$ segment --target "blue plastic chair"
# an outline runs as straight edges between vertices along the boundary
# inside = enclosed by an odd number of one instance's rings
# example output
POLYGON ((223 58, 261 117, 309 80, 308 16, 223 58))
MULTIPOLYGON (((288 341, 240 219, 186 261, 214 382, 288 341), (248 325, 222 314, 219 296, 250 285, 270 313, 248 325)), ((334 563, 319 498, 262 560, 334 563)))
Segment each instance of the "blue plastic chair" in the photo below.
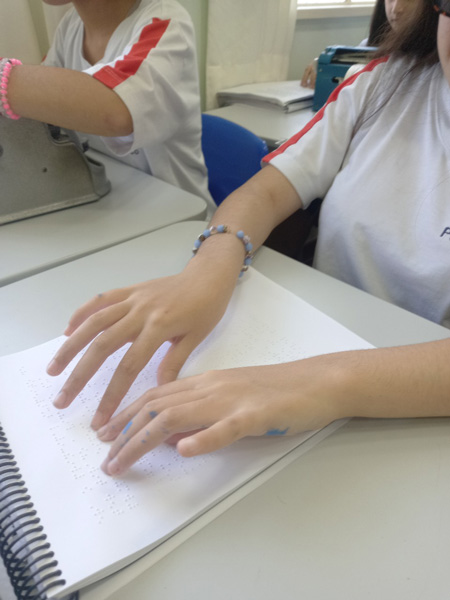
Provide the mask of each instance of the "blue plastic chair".
POLYGON ((243 127, 225 119, 212 115, 202 114, 202 147, 209 178, 209 190, 217 206, 232 192, 243 184, 261 168, 261 160, 268 152, 267 144, 262 139, 243 127))

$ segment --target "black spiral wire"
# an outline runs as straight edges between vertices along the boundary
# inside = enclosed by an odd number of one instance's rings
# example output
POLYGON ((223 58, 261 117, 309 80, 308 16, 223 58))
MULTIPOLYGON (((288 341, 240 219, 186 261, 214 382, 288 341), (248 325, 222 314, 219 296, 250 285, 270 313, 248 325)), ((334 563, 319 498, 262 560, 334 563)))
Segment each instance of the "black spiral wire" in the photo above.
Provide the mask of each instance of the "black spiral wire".
MULTIPOLYGON (((4 430, 0 426, 0 554, 18 600, 48 600, 47 592, 54 588, 65 584, 61 571, 48 542, 18 467, 8 443, 4 430)), ((76 594, 71 596, 71 600, 78 596, 76 594)))

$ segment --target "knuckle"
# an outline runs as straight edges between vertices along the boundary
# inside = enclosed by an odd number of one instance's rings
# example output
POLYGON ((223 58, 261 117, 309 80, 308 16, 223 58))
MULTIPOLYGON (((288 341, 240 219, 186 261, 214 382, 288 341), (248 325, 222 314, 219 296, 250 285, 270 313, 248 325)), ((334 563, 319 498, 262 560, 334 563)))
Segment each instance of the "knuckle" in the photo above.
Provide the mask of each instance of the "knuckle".
POLYGON ((171 321, 168 310, 163 308, 154 308, 149 316, 150 326, 157 329, 165 328, 171 321))
POLYGON ((127 358, 125 357, 121 362, 119 366, 119 368, 122 374, 123 375, 128 378, 133 378, 137 375, 138 371, 136 364, 131 358, 127 358))
POLYGON ((163 432, 169 434, 174 433, 180 420, 180 411, 178 407, 168 407, 160 416, 160 425, 163 432))
POLYGON ((231 415, 227 420, 227 428, 229 432, 230 437, 234 440, 238 439, 238 438, 242 437, 243 433, 244 427, 243 421, 241 417, 235 415, 231 415))
POLYGON ((89 325, 97 329, 103 329, 105 324, 104 312, 100 310, 100 311, 94 313, 88 317, 87 321, 88 325, 89 325))
POLYGON ((154 412, 154 403, 151 401, 149 400, 143 405, 142 410, 145 412, 151 414, 149 413, 154 412))
POLYGON ((140 412, 141 416, 145 418, 146 422, 149 423, 158 418, 160 414, 158 410, 156 409, 154 404, 150 403, 146 403, 141 409, 140 412))
POLYGON ((94 339, 94 340, 91 345, 91 348, 97 353, 101 355, 109 354, 110 350, 109 349, 110 345, 108 339, 105 335, 101 335, 94 339))

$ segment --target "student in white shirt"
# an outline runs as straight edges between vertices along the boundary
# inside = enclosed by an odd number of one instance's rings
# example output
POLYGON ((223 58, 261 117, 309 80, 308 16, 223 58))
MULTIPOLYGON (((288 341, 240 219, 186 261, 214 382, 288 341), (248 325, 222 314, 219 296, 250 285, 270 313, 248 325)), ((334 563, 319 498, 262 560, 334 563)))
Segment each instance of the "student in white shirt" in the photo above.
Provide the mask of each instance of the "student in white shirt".
MULTIPOLYGON (((90 146, 157 177, 206 199, 212 210, 215 206, 207 189, 207 174, 201 147, 201 115, 197 66, 193 25, 187 11, 173 0, 74 0, 74 7, 63 16, 43 66, 14 64, 9 77, 7 95, 13 113, 78 131, 82 138, 87 138, 90 146)), ((45 0, 49 4, 67 4, 69 0, 45 0)))
POLYGON ((128 423, 126 444, 119 438, 113 444, 102 469, 116 476, 131 466, 142 454, 179 433, 191 432, 177 442, 178 452, 185 457, 213 451, 245 436, 260 436, 273 429, 288 434, 318 428, 342 417, 396 418, 450 416, 450 339, 400 347, 336 353, 283 364, 217 371, 175 381, 185 359, 223 316, 248 250, 234 233, 243 230, 258 248, 274 226, 318 196, 323 197, 316 262, 318 268, 438 323, 450 326, 450 57, 450 0, 439 0, 435 10, 430 0, 418 0, 417 13, 409 24, 386 40, 380 50, 391 58, 379 58, 335 90, 327 104, 301 132, 267 159, 268 165, 220 205, 211 225, 226 224, 229 232, 205 236, 196 254, 180 274, 101 294, 76 311, 65 333, 69 336, 48 368, 50 375, 58 374, 85 345, 94 340, 55 401, 59 409, 68 406, 107 356, 130 340, 132 344, 114 375, 91 423, 101 440, 113 440, 128 423), (169 339, 171 346, 158 371, 160 386, 150 390, 125 411, 110 419, 131 383, 161 344, 169 339), (144 447, 140 440, 148 431, 150 442, 144 447))

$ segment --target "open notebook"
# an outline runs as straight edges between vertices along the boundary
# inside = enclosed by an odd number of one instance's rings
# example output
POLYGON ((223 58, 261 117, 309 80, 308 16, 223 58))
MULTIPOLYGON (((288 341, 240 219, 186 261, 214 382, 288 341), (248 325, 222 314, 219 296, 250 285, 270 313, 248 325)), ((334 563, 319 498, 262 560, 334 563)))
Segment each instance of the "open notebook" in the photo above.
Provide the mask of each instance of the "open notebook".
MULTIPOLYGON (((0 442, 0 543, 2 555, 19 598, 61 598, 123 567, 157 546, 214 506, 233 493, 315 434, 311 432, 291 437, 247 438, 211 455, 185 459, 179 456, 174 448, 163 445, 144 457, 123 478, 111 479, 98 469, 108 449, 89 428, 89 423, 107 382, 123 352, 119 352, 108 360, 69 409, 57 412, 51 402, 68 373, 54 379, 45 375, 45 366, 62 340, 58 338, 40 346, 0 359, 0 410, 2 431, 0 442)), ((300 299, 251 269, 238 285, 226 314, 214 331, 191 356, 181 375, 185 376, 209 369, 282 362, 335 351, 371 347, 366 342, 300 299)), ((164 350, 163 346, 136 381, 124 402, 129 402, 155 383, 156 366, 164 350)))

